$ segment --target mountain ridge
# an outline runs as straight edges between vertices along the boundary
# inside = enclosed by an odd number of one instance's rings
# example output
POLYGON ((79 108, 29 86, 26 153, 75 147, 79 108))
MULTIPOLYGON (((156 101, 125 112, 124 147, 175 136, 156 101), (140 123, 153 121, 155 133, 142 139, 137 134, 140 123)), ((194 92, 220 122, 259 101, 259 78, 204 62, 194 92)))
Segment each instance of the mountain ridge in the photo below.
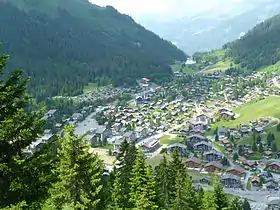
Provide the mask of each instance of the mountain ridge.
POLYGON ((0 30, 0 40, 5 44, 0 47, 0 51, 11 55, 11 68, 23 68, 31 79, 29 90, 36 98, 42 100, 47 97, 58 95, 74 95, 82 93, 83 87, 92 81, 101 85, 111 84, 118 85, 130 85, 143 76, 149 77, 155 81, 167 80, 172 77, 172 71, 169 65, 175 60, 184 60, 186 56, 182 51, 135 22, 129 16, 120 14, 112 7, 100 7, 92 4, 85 0, 79 0, 71 1, 67 0, 49 1, 43 1, 36 5, 33 4, 34 0, 27 0, 13 1, 0 0, 0 22, 2 26, 0 30), (49 8, 44 7, 45 3, 49 8), (42 8, 37 10, 33 8, 42 8))

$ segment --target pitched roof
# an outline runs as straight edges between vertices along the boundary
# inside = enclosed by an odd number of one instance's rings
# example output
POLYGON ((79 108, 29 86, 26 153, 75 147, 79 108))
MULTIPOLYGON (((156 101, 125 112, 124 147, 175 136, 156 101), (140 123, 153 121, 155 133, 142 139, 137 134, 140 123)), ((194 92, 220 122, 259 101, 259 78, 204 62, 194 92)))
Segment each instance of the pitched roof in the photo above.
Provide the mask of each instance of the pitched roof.
POLYGON ((175 143, 171 145, 170 144, 169 148, 175 147, 179 147, 185 149, 187 149, 187 146, 183 144, 179 143, 175 143))
POLYGON ((233 165, 235 166, 232 166, 228 168, 227 168, 226 172, 233 170, 239 171, 239 172, 243 173, 244 171, 245 170, 241 167, 237 165, 233 165))
POLYGON ((214 166, 220 169, 222 168, 222 164, 218 161, 212 161, 214 162, 210 162, 205 165, 205 169, 207 167, 214 166))
POLYGON ((184 162, 194 162, 198 164, 201 164, 202 160, 201 162, 201 159, 194 157, 192 157, 188 159, 184 162))
POLYGON ((242 179, 240 177, 232 174, 226 174, 222 176, 221 179, 221 180, 226 179, 234 179, 239 181, 242 179))

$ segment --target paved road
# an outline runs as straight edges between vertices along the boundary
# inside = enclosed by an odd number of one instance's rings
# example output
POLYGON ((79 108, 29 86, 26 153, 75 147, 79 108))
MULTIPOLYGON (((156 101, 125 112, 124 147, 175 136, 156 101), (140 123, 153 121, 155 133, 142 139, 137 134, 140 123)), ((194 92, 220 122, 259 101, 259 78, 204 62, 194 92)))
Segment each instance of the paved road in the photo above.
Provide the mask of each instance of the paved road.
POLYGON ((79 122, 77 126, 75 128, 76 134, 81 135, 83 135, 88 131, 93 128, 98 128, 99 126, 99 125, 95 119, 93 119, 93 117, 99 110, 100 109, 96 109, 96 111, 92 113, 81 122, 79 122))

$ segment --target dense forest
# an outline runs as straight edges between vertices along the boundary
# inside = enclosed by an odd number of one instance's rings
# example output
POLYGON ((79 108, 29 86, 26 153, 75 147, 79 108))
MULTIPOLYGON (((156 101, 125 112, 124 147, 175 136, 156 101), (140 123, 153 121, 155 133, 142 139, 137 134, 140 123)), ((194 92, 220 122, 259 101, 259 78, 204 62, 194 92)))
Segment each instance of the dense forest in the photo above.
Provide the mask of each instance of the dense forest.
POLYGON ((0 40, 4 43, 0 47, 0 52, 10 54, 10 68, 25 68, 25 74, 32 78, 28 88, 34 97, 40 100, 57 95, 74 95, 82 93, 84 85, 94 81, 100 85, 112 84, 116 86, 133 84, 140 77, 149 77, 154 81, 169 81, 173 75, 169 65, 175 60, 185 60, 185 54, 170 43, 160 38, 133 21, 131 17, 119 13, 112 7, 101 7, 91 4, 86 0, 51 0, 45 1, 23 0, 0 0, 0 40))
POLYGON ((191 210, 220 210, 224 209, 235 210, 250 210, 249 201, 236 198, 230 198, 224 193, 220 184, 214 179, 212 191, 205 191, 201 188, 195 189, 191 182, 191 178, 185 170, 178 152, 175 152, 169 160, 165 157, 155 169, 146 164, 142 150, 137 150, 134 143, 129 144, 125 141, 121 144, 120 151, 117 157, 117 166, 111 171, 106 171, 103 163, 97 155, 93 153, 83 137, 78 137, 74 132, 74 128, 70 126, 66 127, 62 134, 45 143, 41 150, 36 151, 32 154, 26 152, 26 148, 35 141, 42 133, 44 123, 42 119, 43 111, 35 112, 27 112, 23 110, 28 106, 30 97, 26 94, 28 79, 23 78, 23 71, 16 71, 4 77, 7 60, 7 56, 0 56, 0 191, 0 209, 4 210, 39 209, 47 210, 60 209, 67 210, 130 209, 145 210, 158 209, 191 210))
POLYGON ((245 36, 238 40, 228 44, 224 46, 227 48, 228 56, 232 58, 236 62, 234 63, 240 64, 240 68, 245 68, 249 70, 254 71, 266 66, 272 65, 276 63, 280 60, 280 41, 279 37, 280 31, 280 15, 278 15, 259 24, 254 28, 248 32, 245 36))

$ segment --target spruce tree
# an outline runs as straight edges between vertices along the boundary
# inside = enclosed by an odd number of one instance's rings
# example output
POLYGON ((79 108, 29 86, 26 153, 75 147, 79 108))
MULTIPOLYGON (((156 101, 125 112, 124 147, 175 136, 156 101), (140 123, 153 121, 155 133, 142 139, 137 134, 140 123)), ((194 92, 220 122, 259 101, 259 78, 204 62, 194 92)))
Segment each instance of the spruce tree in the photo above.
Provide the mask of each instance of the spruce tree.
POLYGON ((15 71, 10 74, 4 72, 7 62, 8 56, 0 55, 0 181, 0 207, 4 207, 5 205, 16 204, 20 203, 25 195, 27 190, 27 187, 23 181, 28 175, 24 172, 30 169, 26 169, 26 162, 28 158, 22 154, 23 149, 26 149, 33 142, 35 142, 42 133, 44 124, 42 120, 42 111, 38 112, 26 112, 30 99, 26 92, 28 80, 28 78, 23 78, 23 71, 19 70, 15 71))
POLYGON ((263 153, 264 149, 262 143, 260 143, 258 149, 259 152, 262 153, 263 153))
POLYGON ((245 199, 243 203, 243 210, 251 210, 251 208, 249 203, 247 199, 245 199))
POLYGON ((151 168, 146 166, 145 163, 145 159, 144 159, 142 150, 137 151, 137 156, 132 171, 132 175, 129 182, 130 186, 130 192, 129 194, 130 198, 129 200, 133 208, 141 210, 152 209, 157 209, 158 207, 156 204, 155 200, 156 196, 156 184, 154 179, 152 170, 151 168))
POLYGON ((171 183, 169 178, 170 170, 166 157, 164 154, 163 159, 159 165, 155 168, 156 177, 157 189, 157 195, 160 205, 160 207, 167 209, 171 208, 170 207, 170 189, 171 183))
POLYGON ((278 152, 277 144, 274 142, 273 141, 272 148, 272 152, 276 153, 277 152, 278 152))
POLYGON ((279 131, 280 133, 280 123, 276 125, 278 126, 276 128, 278 133, 279 131))
POLYGON ((53 184, 53 188, 50 190, 51 196, 51 201, 57 210, 64 207, 68 207, 74 209, 97 209, 101 198, 100 193, 102 189, 101 181, 102 171, 102 163, 96 155, 89 152, 89 146, 85 142, 84 138, 77 136, 74 132, 74 127, 68 125, 65 129, 63 138, 60 139, 61 143, 61 149, 59 152, 59 163, 57 169, 58 177, 58 181, 53 184))
POLYGON ((223 187, 221 185, 218 181, 217 178, 214 178, 214 195, 215 199, 214 199, 217 206, 217 210, 222 210, 224 208, 228 207, 228 201, 226 196, 223 191, 223 187))
POLYGON ((192 185, 191 181, 188 176, 186 172, 187 171, 181 170, 183 171, 178 171, 175 181, 175 189, 174 198, 172 201, 172 209, 177 210, 189 210, 196 209, 197 205, 196 200, 196 195, 192 185))
POLYGON ((229 207, 230 210, 243 210, 243 202, 241 202, 238 198, 234 198, 229 207))
POLYGON ((125 141, 121 143, 120 152, 117 157, 119 169, 118 167, 117 172, 117 181, 116 185, 114 182, 114 186, 118 186, 118 190, 113 193, 113 200, 115 200, 115 205, 119 204, 118 205, 119 208, 131 208, 130 204, 129 199, 130 188, 129 181, 132 175, 132 169, 135 163, 136 156, 137 152, 135 145, 135 143, 130 143, 130 144, 125 141))
POLYGON ((216 199, 213 193, 214 192, 206 191, 208 192, 204 192, 204 195, 202 201, 202 208, 200 209, 205 210, 217 210, 218 208, 218 207, 217 203, 215 199, 216 199))
POLYGON ((253 140, 252 147, 252 149, 255 153, 257 151, 257 147, 256 140, 253 140))

